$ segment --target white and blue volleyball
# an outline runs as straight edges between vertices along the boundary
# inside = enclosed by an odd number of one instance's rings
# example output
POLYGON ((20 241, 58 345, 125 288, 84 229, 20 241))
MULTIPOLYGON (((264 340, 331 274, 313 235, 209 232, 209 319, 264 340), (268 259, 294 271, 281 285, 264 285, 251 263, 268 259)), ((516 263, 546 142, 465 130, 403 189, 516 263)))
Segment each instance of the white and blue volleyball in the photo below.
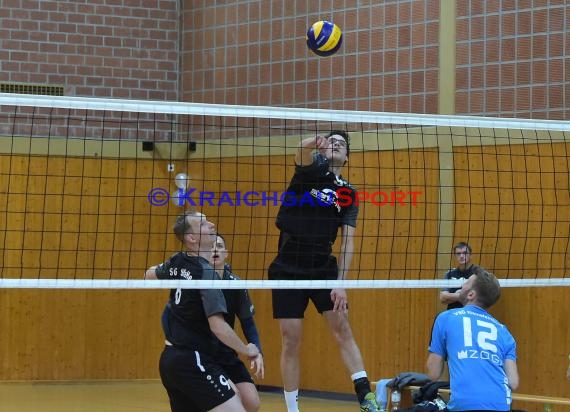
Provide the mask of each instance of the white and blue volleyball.
POLYGON ((319 56, 323 57, 332 55, 338 51, 342 44, 342 31, 335 23, 323 20, 314 23, 307 32, 306 39, 307 45, 310 50, 319 56))

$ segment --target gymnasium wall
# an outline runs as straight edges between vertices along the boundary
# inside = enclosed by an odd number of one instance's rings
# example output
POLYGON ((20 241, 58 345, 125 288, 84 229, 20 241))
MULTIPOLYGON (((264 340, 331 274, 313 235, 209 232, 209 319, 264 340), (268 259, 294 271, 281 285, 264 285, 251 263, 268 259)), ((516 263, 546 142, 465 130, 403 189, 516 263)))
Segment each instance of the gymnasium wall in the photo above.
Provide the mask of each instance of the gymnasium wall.
POLYGON ((294 1, 280 0, 247 2, 241 1, 207 2, 209 1, 185 1, 182 17, 182 35, 181 100, 214 103, 305 107, 329 109, 438 113, 438 60, 439 0, 403 1, 346 1, 341 3, 330 1, 294 1), (341 27, 344 33, 342 49, 332 58, 320 58, 310 52, 305 43, 306 30, 315 22, 324 19, 331 20, 341 27))
POLYGON ((50 0, 6 0, 0 9, 0 84, 3 91, 37 93, 35 86, 48 86, 53 94, 76 96, 154 100, 178 100, 179 40, 179 17, 178 0, 139 1, 93 0, 85 2, 50 0))
POLYGON ((248 105, 263 105, 419 113, 448 113, 548 119, 568 119, 567 52, 570 39, 567 15, 570 7, 564 0, 539 1, 391 0, 380 2, 356 0, 344 1, 341 8, 334 2, 249 1, 231 0, 215 2, 200 0, 181 0, 133 1, 99 0, 83 3, 48 0, 9 0, 0 8, 0 85, 8 89, 25 85, 53 86, 66 95, 162 100, 171 100, 248 105), (319 58, 309 53, 304 39, 307 28, 320 18, 334 20, 344 31, 343 47, 333 58, 319 58))
MULTIPOLYGON (((347 0, 340 9, 330 1, 138 1, 97 0, 84 2, 6 0, 0 10, 0 84, 31 84, 61 87, 65 95, 242 104, 425 113, 450 113, 568 120, 568 14, 570 7, 564 0, 537 1, 403 0, 375 1, 347 0), (312 22, 323 17, 339 23, 345 34, 343 49, 332 59, 313 57, 305 47, 304 33, 312 22)), ((86 159, 1 155, 0 226, 2 276, 11 277, 21 265, 27 277, 109 277, 99 262, 112 262, 114 278, 139 278, 147 265, 160 261, 178 247, 168 230, 176 208, 152 208, 144 201, 149 187, 171 182, 162 163, 158 168, 150 160, 86 159), (110 194, 117 202, 101 202, 96 193, 110 194), (7 186, 23 191, 7 198, 7 186), (46 171, 53 172, 64 177, 46 179, 46 171), (66 246, 62 255, 54 249, 66 246)), ((157 360, 161 345, 158 317, 167 291, 94 291, 0 290, 0 380, 157 378, 157 360)), ((500 169, 483 171, 480 158, 458 147, 454 158, 473 167, 452 177, 457 181, 470 182, 472 190, 456 190, 454 239, 469 239, 477 252, 475 259, 498 274, 518 274, 520 267, 542 269, 544 253, 555 251, 554 261, 567 268, 568 228, 550 224, 540 208, 534 206, 524 188, 508 194, 478 187, 479 182, 519 181, 500 169), (507 218, 521 214, 539 219, 550 237, 512 242, 512 237, 534 232, 540 223, 523 226, 507 218), (515 197, 519 207, 472 206, 471 196, 495 198, 499 195, 515 197), (501 226, 490 224, 498 215, 507 222, 501 226)), ((434 290, 407 291, 350 291, 351 321, 372 378, 381 378, 406 370, 422 370, 432 317, 441 309, 434 290)), ((570 337, 567 314, 568 288, 508 289, 493 312, 510 326, 519 343, 521 392, 568 397, 567 382, 563 380, 570 337)), ((435 252, 434 237, 439 223, 423 226, 406 218, 394 223, 394 215, 402 211, 367 207, 362 215, 380 218, 378 226, 360 226, 360 248, 370 251, 353 262, 366 275, 375 267, 380 276, 399 278, 410 267, 408 259, 420 260, 429 279, 437 265, 435 254, 388 256, 389 250, 401 248, 399 233, 414 234, 408 241, 435 252), (402 270, 392 275, 385 268, 391 265, 402 270)), ((240 219, 234 224, 234 210, 206 209, 230 238, 234 266, 244 268, 246 250, 259 251, 254 276, 263 274, 276 244, 272 207, 240 209, 240 219), (269 233, 268 243, 260 234, 269 233)), ((351 392, 351 384, 338 366, 339 358, 319 317, 309 312, 304 345, 303 388, 351 392)), ((277 325, 269 315, 270 297, 267 291, 253 291, 267 362, 266 385, 279 385, 277 325)), ((290 168, 272 168, 268 174, 266 159, 259 158, 238 169, 229 158, 221 174, 229 180, 237 173, 274 177, 280 191, 290 168)), ((551 193, 563 207, 568 207, 568 177, 561 174, 520 174, 539 187, 543 178, 552 179, 561 190, 551 193)), ((522 162, 532 170, 548 170, 555 164, 539 163, 530 155, 522 162)), ((544 145, 528 147, 553 153, 569 153, 567 148, 544 145)), ((378 164, 378 154, 368 153, 360 158, 364 164, 378 164)), ((420 161, 436 167, 437 155, 427 153, 420 161)), ((435 213, 439 194, 426 185, 435 213)), ((379 174, 378 185, 393 184, 388 174, 379 174)), ((351 181, 362 181, 356 169, 349 169, 351 181)), ((438 170, 427 179, 438 183, 441 175, 438 170)), ((499 159, 493 152, 484 161, 499 159)), ((207 172, 217 177, 214 165, 207 172)), ((381 159, 388 166, 392 157, 381 159)))
POLYGON ((455 110, 457 114, 483 115, 505 117, 558 119, 562 120, 570 118, 570 113, 566 104, 570 91, 568 84, 568 49, 570 45, 568 12, 570 7, 565 0, 543 1, 474 1, 462 0, 457 2, 456 19, 456 103, 455 110))
POLYGON ((324 2, 293 2, 282 0, 245 2, 241 1, 210 2, 198 0, 184 2, 182 28, 181 100, 246 105, 262 105, 398 112, 463 114, 545 119, 568 119, 569 114, 566 102, 569 95, 567 53, 570 44, 568 15, 570 7, 565 0, 539 1, 408 0, 324 2), (333 20, 344 32, 343 46, 334 57, 320 58, 312 54, 305 45, 305 33, 313 22, 322 19, 333 20))
MULTIPOLYGON (((23 264, 25 277, 57 277, 141 279, 144 269, 179 249, 169 229, 178 207, 150 208, 146 199, 149 187, 168 184, 169 178, 161 161, 118 159, 78 159, 59 157, 2 155, 0 162, 2 169, 0 226, 8 229, 1 234, 3 276, 10 277, 17 271, 8 267, 23 264), (73 177, 83 175, 82 198, 74 200, 78 182, 73 177), (68 182, 48 173, 65 168, 68 182), (18 184, 28 184, 28 194, 10 190, 18 184), (112 262, 111 274, 101 268, 112 262)), ((168 291, 28 290, 0 290, 0 380, 26 380, 157 379, 157 360, 163 343, 158 319, 168 291)), ((426 163, 428 173, 413 181, 414 186, 426 191, 426 204, 400 220, 397 210, 366 206, 361 210, 352 275, 371 278, 373 267, 376 278, 435 278, 437 243, 437 182, 438 150, 418 151, 353 153, 351 164, 384 164, 390 171, 389 162, 426 163), (423 270, 412 273, 405 270, 419 267, 423 270)), ((351 323, 373 380, 410 370, 423 371, 432 320, 443 307, 438 303, 436 290, 350 290, 351 323)), ((492 312, 509 326, 519 343, 521 392, 564 397, 567 389, 563 378, 570 334, 566 310, 569 293, 567 288, 508 289, 492 312)), ((227 236, 235 272, 251 279, 262 279, 275 250, 277 232, 272 223, 278 209, 272 207, 203 207, 203 211, 218 225, 218 229, 227 236), (250 257, 247 272, 245 257, 250 257)), ((351 393, 351 383, 339 364, 339 356, 321 318, 312 309, 307 312, 303 345, 302 388, 351 393)), ((222 168, 217 160, 192 161, 189 172, 198 187, 207 181, 209 191, 214 182, 227 182, 239 172, 238 190, 251 190, 255 176, 265 176, 255 190, 283 190, 284 179, 292 173, 292 158, 284 155, 272 161, 283 166, 270 166, 270 158, 262 156, 236 159, 227 158, 222 168)), ((271 317, 270 291, 256 290, 252 292, 257 311, 256 317, 263 341, 267 375, 262 385, 280 386, 278 325, 271 317)), ((407 173, 384 173, 364 177, 362 168, 348 168, 349 180, 394 188, 407 188, 407 173)), ((495 269, 510 266, 515 274, 518 269, 506 254, 493 257, 484 241, 474 259, 501 277, 510 273, 495 269)), ((457 223, 455 240, 493 239, 496 235, 491 225, 466 229, 457 223)), ((515 245, 507 234, 516 232, 515 223, 504 220, 495 247, 500 252, 515 245)), ((480 212, 464 208, 464 194, 457 192, 456 214, 466 221, 480 212)), ((539 267, 547 254, 528 249, 523 267, 539 267)), ((468 176, 475 181, 486 179, 485 172, 474 168, 468 176)), ((551 237, 569 237, 558 228, 548 226, 551 237)), ((500 179, 513 179, 512 171, 496 171, 500 179)), ((491 203, 485 207, 485 214, 496 215, 500 213, 491 203)), ((549 174, 548 163, 528 164, 549 174)), ((559 180, 559 190, 569 192, 568 180, 559 180)), ((527 149, 521 145, 509 149, 513 156, 527 149)), ((540 145, 540 150, 561 150, 560 146, 540 145)), ((463 148, 456 148, 455 157, 461 163, 463 148)), ((516 205, 510 211, 501 209, 500 214, 516 213, 516 205)), ((562 210, 568 207, 565 199, 559 199, 562 210)), ((482 190, 493 194, 491 186, 482 190)), ((222 191, 228 183, 219 183, 222 191)), ((525 196, 515 201, 525 203, 525 196)))

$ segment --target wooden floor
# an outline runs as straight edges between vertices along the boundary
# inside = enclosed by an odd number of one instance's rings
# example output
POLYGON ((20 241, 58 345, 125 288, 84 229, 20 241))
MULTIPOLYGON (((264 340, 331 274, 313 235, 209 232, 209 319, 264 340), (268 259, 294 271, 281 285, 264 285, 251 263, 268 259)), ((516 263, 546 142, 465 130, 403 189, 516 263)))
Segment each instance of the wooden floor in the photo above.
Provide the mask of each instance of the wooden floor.
MULTIPOLYGON (((0 383, 0 412, 166 412, 170 411, 165 391, 159 382, 152 381, 132 382, 116 382, 90 383, 18 382, 0 383)), ((346 412, 358 410, 358 405, 354 402, 325 399, 313 397, 300 397, 299 404, 302 412, 346 412)), ((261 392, 262 403, 261 412, 286 412, 282 395, 278 393, 261 392)))

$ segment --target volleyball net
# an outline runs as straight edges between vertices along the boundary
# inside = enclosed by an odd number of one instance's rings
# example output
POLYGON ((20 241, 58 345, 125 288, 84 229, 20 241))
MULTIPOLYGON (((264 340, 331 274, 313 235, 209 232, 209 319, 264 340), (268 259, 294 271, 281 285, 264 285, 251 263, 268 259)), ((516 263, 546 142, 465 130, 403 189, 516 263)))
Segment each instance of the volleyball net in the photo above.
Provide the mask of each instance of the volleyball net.
MULTIPOLYGON (((274 221, 294 170, 294 154, 300 139, 342 128, 350 133, 350 156, 342 175, 358 189, 359 214, 349 281, 328 282, 326 287, 402 287, 435 288, 457 285, 457 281, 443 281, 443 273, 454 265, 452 246, 461 240, 473 247, 472 261, 495 273, 504 286, 570 286, 569 264, 570 214, 570 127, 567 122, 513 119, 321 110, 5 94, 0 93, 0 288, 38 287, 173 288, 172 281, 142 281, 145 269, 166 259, 181 248, 171 229, 176 216, 190 208, 204 212, 226 239, 232 267, 244 282, 221 285, 233 288, 280 288, 292 285, 267 280, 267 268, 276 254, 279 234, 274 221)), ((324 287, 313 281, 296 283, 296 287, 324 287)))

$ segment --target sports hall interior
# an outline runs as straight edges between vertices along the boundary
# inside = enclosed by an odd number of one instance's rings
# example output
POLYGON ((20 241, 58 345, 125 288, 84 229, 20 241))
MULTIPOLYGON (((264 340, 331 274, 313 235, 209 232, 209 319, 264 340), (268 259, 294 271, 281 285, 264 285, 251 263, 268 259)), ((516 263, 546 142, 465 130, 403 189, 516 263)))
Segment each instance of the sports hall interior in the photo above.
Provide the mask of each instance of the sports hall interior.
MULTIPOLYGON (((9 0, 0 9, 0 92, 39 90, 43 85, 66 96, 446 115, 465 115, 560 121, 570 119, 570 6, 563 0, 425 0, 375 1, 200 0, 98 0, 79 2, 9 0), (325 59, 310 54, 303 36, 313 20, 331 19, 343 29, 343 44, 339 53, 325 59)), ((268 155, 251 141, 249 154, 207 152, 199 141, 196 153, 177 150, 187 142, 155 142, 155 152, 142 152, 140 141, 121 142, 101 156, 96 142, 74 142, 64 146, 11 136, 7 130, 0 130, 0 277, 142 279, 144 268, 160 262, 180 248, 174 236, 165 232, 177 210, 171 208, 150 208, 142 201, 101 202, 118 187, 128 187, 136 198, 145 198, 149 188, 172 185, 166 165, 175 160, 204 190, 283 190, 293 166, 293 147, 268 155), (64 183, 84 193, 55 206, 46 195, 50 188, 63 185, 62 170, 68 177, 64 183), (83 232, 66 237, 51 229, 79 225, 83 232), (62 208, 74 219, 54 221, 46 218, 62 208), (99 244, 130 245, 117 251, 96 251, 99 244), (108 273, 97 262, 111 262, 122 269, 108 273), (44 246, 58 243, 66 254, 44 246), (9 187, 27 187, 26 191, 10 192, 9 187)), ((356 251, 352 266, 365 278, 373 273, 381 279, 439 279, 452 264, 452 244, 467 239, 475 251, 473 261, 495 272, 498 278, 519 278, 531 267, 546 277, 568 278, 570 181, 568 136, 553 135, 543 143, 498 145, 477 139, 478 155, 473 157, 467 138, 461 143, 449 138, 446 146, 414 141, 412 150, 380 151, 357 134, 346 171, 350 182, 419 190, 431 201, 425 210, 363 207, 356 251), (492 200, 503 195, 497 182, 517 182, 523 174, 527 187, 556 186, 555 191, 512 190, 509 204, 494 208, 492 200), (489 202, 472 205, 473 192, 445 184, 470 181, 489 202), (532 196, 552 196, 557 208, 542 210, 529 206, 532 196), (423 167, 417 175, 388 173, 399 162, 423 167), (503 217, 524 213, 529 223, 523 226, 503 217), (439 221, 443 209, 454 221, 439 221), (524 236, 540 229, 545 238, 524 236), (556 215, 562 224, 549 224, 550 215, 556 215), (379 173, 364 176, 376 164, 379 173), (509 157, 509 168, 500 168, 509 157)), ((0 385, 7 395, 17 393, 20 383, 30 384, 21 400, 54 383, 105 385, 104 396, 115 397, 113 385, 141 384, 133 396, 146 401, 138 410, 169 410, 166 398, 158 383, 158 357, 164 344, 159 320, 168 292, 164 290, 0 289, 0 385), (144 400, 154 391, 164 397, 157 402, 144 400)), ((407 371, 424 372, 432 322, 444 306, 439 303, 437 289, 349 289, 350 321, 372 381, 407 371)), ((517 341, 520 393, 570 399, 570 382, 565 377, 570 350, 569 287, 523 287, 505 289, 492 314, 507 325, 517 341)), ((265 270, 276 252, 278 232, 272 223, 278 207, 225 207, 202 208, 227 238, 232 265, 251 271, 250 279, 266 279, 265 270)), ((312 309, 306 313, 302 355, 302 390, 333 394, 352 394, 352 385, 321 317, 312 309)), ((251 290, 265 356, 266 378, 258 384, 268 388, 280 388, 278 323, 271 317, 271 296, 269 290, 251 290)), ((513 406, 530 411, 542 410, 542 403, 519 401, 513 406)), ((82 410, 87 398, 72 398, 71 410, 82 410)), ((49 402, 59 407, 64 403, 56 394, 49 402)), ((553 411, 570 411, 570 406, 556 405, 553 411)), ((14 410, 0 401, 0 412, 14 410)))

